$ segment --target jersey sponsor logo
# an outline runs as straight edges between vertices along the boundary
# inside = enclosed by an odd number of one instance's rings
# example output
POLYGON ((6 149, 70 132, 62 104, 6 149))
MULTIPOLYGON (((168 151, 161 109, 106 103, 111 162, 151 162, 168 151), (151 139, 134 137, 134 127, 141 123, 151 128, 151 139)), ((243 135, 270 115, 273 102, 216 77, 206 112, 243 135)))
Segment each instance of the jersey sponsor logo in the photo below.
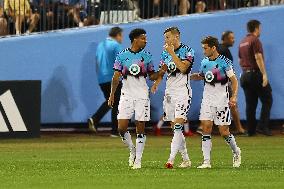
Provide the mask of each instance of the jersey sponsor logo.
POLYGON ((207 71, 205 74, 205 78, 206 82, 210 83, 211 82, 212 82, 214 78, 214 74, 210 71, 207 71))
POLYGON ((169 62, 168 67, 169 72, 172 72, 176 71, 176 64, 173 62, 169 62))
POLYGON ((133 75, 134 75, 134 76, 139 74, 140 72, 140 66, 136 64, 132 64, 129 68, 129 72, 133 75))

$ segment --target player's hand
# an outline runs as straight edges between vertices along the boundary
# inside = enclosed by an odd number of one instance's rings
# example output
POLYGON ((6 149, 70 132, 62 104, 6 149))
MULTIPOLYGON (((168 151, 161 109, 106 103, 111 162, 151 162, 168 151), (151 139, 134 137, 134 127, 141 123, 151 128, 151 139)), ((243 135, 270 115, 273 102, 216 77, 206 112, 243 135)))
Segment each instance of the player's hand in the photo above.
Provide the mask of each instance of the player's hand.
POLYGON ((235 107, 237 103, 237 97, 236 96, 232 96, 230 99, 229 104, 230 107, 235 107))
POLYGON ((200 80, 205 79, 198 73, 193 73, 192 75, 191 73, 190 79, 193 80, 200 80))
POLYGON ((163 64, 160 68, 160 75, 164 74, 167 70, 168 68, 169 67, 165 64, 163 64))
POLYGON ((110 94, 110 96, 108 100, 108 105, 109 107, 113 108, 114 100, 114 95, 112 94, 110 94))
POLYGON ((167 42, 164 46, 164 48, 169 54, 173 54, 174 52, 174 46, 171 44, 167 44, 167 42))
POLYGON ((151 93, 155 94, 156 93, 158 89, 158 86, 155 82, 151 88, 151 93))
POLYGON ((268 79, 266 73, 264 76, 263 74, 263 79, 262 86, 265 87, 266 87, 268 83, 268 79))

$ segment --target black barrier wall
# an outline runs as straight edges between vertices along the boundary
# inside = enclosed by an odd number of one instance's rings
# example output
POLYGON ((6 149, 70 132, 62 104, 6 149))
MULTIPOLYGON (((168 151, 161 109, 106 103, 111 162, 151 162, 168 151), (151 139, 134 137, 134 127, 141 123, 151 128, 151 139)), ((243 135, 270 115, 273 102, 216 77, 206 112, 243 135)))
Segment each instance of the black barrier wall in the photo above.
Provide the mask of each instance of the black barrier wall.
POLYGON ((0 81, 0 138, 32 138, 40 136, 40 122, 41 100, 41 81, 0 81))

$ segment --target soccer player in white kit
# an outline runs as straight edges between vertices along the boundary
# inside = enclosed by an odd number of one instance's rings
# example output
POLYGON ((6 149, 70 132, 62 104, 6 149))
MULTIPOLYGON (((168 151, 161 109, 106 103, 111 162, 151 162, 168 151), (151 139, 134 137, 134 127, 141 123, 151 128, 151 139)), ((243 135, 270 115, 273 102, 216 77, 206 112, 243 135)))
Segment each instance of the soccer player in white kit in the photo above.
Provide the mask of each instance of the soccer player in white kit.
POLYGON ((150 120, 150 110, 149 89, 146 82, 146 78, 148 75, 151 80, 155 80, 165 73, 166 69, 165 66, 157 72, 154 72, 154 67, 152 63, 152 55, 148 52, 144 50, 147 42, 146 31, 138 28, 131 31, 129 35, 131 42, 131 47, 119 52, 114 63, 114 70, 115 70, 112 81, 112 86, 110 96, 108 102, 109 106, 112 106, 114 102, 114 94, 119 83, 120 77, 123 77, 122 84, 121 94, 118 109, 118 130, 123 142, 128 148, 130 150, 129 165, 133 169, 141 169, 141 164, 142 156, 146 140, 145 129, 145 122, 150 120), (136 142, 136 146, 132 143, 131 136, 127 130, 129 121, 135 113, 136 129, 137 137, 136 142))
POLYGON ((233 156, 233 167, 239 167, 241 163, 241 150, 237 145, 234 136, 230 133, 229 128, 230 123, 231 125, 231 119, 230 110, 229 106, 236 106, 238 87, 238 82, 233 69, 231 60, 223 56, 218 53, 217 48, 219 44, 217 38, 210 36, 208 36, 201 41, 204 54, 207 57, 202 60, 200 69, 199 73, 192 74, 191 77, 192 80, 204 80, 205 84, 204 87, 202 103, 201 102, 200 118, 202 130, 202 149, 204 160, 201 166, 196 167, 202 169, 207 168, 211 168, 211 159, 210 155, 212 146, 211 135, 213 123, 218 126, 220 134, 225 140, 232 150, 233 156), (228 83, 230 79, 232 86, 232 96, 229 100, 229 96, 228 83))
MULTIPOLYGON (((165 166, 167 168, 173 168, 175 158, 178 152, 180 152, 183 160, 179 167, 184 168, 191 166, 191 162, 187 152, 185 137, 183 133, 183 128, 184 124, 187 120, 187 115, 189 110, 191 98, 191 88, 189 84, 189 77, 194 59, 194 50, 188 46, 180 42, 180 30, 176 27, 170 27, 164 31, 164 36, 165 40, 164 51, 162 52, 160 66, 167 65, 167 77, 165 93, 163 105, 164 113, 164 121, 170 121, 174 133, 171 144, 171 151, 170 156, 165 166)), ((153 85, 151 90, 154 94, 157 89, 157 87, 163 78, 161 76, 153 85)))

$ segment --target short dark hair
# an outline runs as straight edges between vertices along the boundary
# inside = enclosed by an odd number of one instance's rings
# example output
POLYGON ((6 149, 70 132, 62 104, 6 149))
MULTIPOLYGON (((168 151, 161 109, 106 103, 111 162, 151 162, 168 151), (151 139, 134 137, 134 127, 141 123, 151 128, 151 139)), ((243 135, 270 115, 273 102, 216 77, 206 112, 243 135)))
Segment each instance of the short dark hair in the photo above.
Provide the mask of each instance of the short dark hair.
POLYGON ((112 27, 109 32, 109 36, 111 37, 115 37, 121 33, 122 33, 123 29, 119 27, 112 27))
POLYGON ((226 32, 225 30, 222 34, 221 39, 222 41, 226 39, 224 38, 227 38, 230 34, 234 33, 232 31, 228 30, 226 32))
POLYGON ((203 44, 207 44, 211 49, 214 45, 217 49, 219 45, 218 39, 212 36, 208 36, 204 38, 203 38, 201 42, 203 44))
POLYGON ((258 28, 260 26, 261 22, 257 20, 250 20, 247 24, 247 30, 249 33, 253 33, 257 27, 258 28))
POLYGON ((167 28, 164 32, 164 34, 170 32, 174 34, 179 34, 180 36, 180 32, 178 28, 179 27, 171 27, 167 28))
POLYGON ((146 31, 144 29, 140 28, 135 28, 137 29, 134 29, 130 32, 129 37, 129 38, 132 44, 132 42, 133 42, 135 38, 139 37, 141 35, 146 34, 146 31))

